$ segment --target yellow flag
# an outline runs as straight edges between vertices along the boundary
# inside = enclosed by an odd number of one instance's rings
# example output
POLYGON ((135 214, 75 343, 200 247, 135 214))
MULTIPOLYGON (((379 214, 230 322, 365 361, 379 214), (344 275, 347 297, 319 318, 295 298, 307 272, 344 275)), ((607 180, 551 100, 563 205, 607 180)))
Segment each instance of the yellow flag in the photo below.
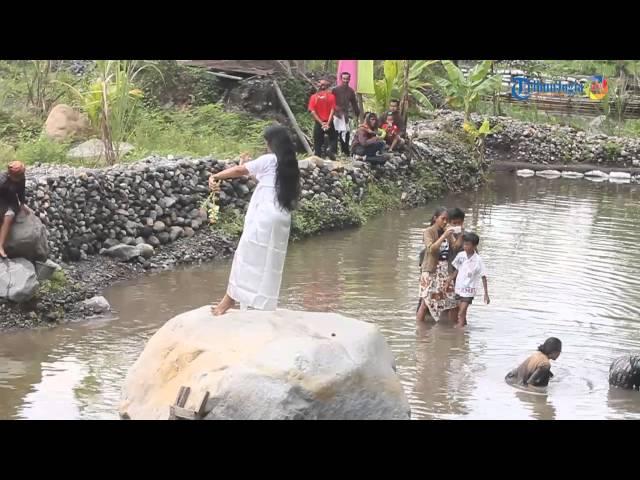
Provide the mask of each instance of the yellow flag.
POLYGON ((357 69, 357 93, 366 94, 375 94, 374 85, 374 60, 358 60, 357 69))

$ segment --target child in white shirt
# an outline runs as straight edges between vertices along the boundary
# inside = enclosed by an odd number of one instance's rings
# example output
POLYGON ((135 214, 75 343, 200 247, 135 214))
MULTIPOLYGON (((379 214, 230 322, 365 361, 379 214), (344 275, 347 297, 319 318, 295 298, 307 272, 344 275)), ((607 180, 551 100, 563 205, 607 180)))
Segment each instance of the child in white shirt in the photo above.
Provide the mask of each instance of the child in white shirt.
POLYGON ((470 232, 463 234, 463 250, 455 258, 452 263, 452 267, 455 269, 450 275, 445 286, 445 292, 451 282, 455 280, 455 290, 456 298, 459 302, 457 320, 457 327, 462 328, 467 324, 466 316, 468 307, 471 304, 476 293, 478 281, 481 277, 484 289, 484 299, 486 304, 490 303, 486 273, 482 259, 479 255, 476 250, 480 240, 477 234, 470 232))

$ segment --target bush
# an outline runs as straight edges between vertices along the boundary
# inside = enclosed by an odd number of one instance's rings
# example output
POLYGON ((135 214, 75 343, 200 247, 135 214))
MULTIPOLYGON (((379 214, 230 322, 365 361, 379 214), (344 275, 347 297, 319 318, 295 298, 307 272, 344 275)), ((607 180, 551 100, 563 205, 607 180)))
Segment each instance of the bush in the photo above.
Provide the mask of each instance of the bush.
POLYGON ((153 111, 140 112, 136 129, 131 140, 136 147, 137 156, 154 153, 163 154, 193 155, 194 156, 211 155, 222 157, 234 155, 244 151, 254 154, 264 151, 263 132, 270 122, 257 120, 245 114, 224 111, 221 104, 212 104, 191 109, 183 112, 153 111))
POLYGON ((200 68, 182 65, 174 60, 162 60, 154 63, 162 75, 152 69, 143 72, 140 76, 140 83, 145 94, 145 104, 150 107, 159 107, 169 104, 181 106, 186 104, 196 106, 219 102, 224 90, 219 79, 200 68))
POLYGON ((49 139, 41 136, 38 140, 20 145, 15 154, 16 159, 20 160, 26 164, 45 163, 67 163, 67 153, 69 148, 67 144, 61 144, 49 139))

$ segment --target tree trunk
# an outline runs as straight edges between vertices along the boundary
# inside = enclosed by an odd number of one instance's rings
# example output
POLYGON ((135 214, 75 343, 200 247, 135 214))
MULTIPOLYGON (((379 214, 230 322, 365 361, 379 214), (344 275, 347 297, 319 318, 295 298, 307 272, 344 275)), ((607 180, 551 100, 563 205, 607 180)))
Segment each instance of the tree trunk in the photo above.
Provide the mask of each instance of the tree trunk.
POLYGON ((401 114, 405 127, 407 124, 409 104, 409 80, 410 64, 410 60, 405 60, 404 67, 403 90, 402 95, 401 114))

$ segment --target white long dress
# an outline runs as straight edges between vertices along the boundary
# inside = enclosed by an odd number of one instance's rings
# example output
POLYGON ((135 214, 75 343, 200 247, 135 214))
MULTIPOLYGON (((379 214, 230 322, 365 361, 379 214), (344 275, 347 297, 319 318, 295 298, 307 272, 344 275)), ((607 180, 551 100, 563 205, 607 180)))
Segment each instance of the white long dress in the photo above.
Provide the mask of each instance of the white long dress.
POLYGON ((291 217, 289 212, 281 208, 277 200, 275 187, 277 160, 275 154, 267 154, 245 164, 250 174, 258 179, 258 184, 252 196, 245 218, 243 231, 233 261, 227 292, 229 296, 240 303, 241 309, 249 307, 261 310, 276 310, 290 231, 291 217))

